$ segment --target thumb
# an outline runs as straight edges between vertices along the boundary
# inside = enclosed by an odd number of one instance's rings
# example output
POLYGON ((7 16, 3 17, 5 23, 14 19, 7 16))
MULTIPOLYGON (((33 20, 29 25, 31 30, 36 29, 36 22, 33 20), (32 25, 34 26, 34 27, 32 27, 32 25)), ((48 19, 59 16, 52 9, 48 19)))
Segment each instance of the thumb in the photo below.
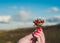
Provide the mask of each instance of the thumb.
POLYGON ((24 37, 30 40, 32 38, 33 38, 32 34, 30 34, 28 35, 24 37))
POLYGON ((37 41, 37 43, 41 43, 42 41, 40 36, 38 35, 34 35, 37 39, 36 43, 37 41))

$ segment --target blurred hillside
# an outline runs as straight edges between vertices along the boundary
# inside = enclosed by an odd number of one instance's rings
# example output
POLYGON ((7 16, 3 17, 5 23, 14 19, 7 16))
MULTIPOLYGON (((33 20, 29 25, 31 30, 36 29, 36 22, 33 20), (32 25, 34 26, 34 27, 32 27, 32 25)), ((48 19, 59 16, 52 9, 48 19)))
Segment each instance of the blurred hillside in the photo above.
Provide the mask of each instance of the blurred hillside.
MULTIPOLYGON (((17 43, 18 40, 28 34, 33 32, 34 31, 36 27, 32 27, 30 28, 20 28, 13 30, 0 30, 0 43, 17 43)), ((46 43, 60 43, 60 23, 59 25, 49 26, 44 26, 43 28, 45 35, 46 39, 46 43)))

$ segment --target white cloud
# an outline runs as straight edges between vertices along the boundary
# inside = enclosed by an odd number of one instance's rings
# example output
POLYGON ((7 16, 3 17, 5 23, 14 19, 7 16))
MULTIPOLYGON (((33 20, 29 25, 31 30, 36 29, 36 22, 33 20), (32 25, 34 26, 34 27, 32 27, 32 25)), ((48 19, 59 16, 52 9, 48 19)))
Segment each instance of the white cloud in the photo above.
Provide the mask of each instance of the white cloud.
POLYGON ((20 9, 24 9, 23 5, 22 7, 21 5, 20 9))
POLYGON ((58 23, 44 23, 43 26, 49 26, 56 25, 58 23))
POLYGON ((8 24, 0 24, 0 30, 10 30, 18 28, 23 28, 32 27, 33 25, 33 23, 29 22, 17 22, 13 21, 8 24))
POLYGON ((11 16, 0 16, 0 22, 9 22, 9 21, 11 18, 11 16))
POLYGON ((13 9, 17 9, 17 6, 9 6, 11 7, 7 7, 13 9))
POLYGON ((19 13, 22 21, 23 20, 28 20, 30 12, 25 10, 23 10, 19 11, 19 13))
POLYGON ((60 15, 55 15, 54 18, 60 19, 60 15))
POLYGON ((60 10, 56 7, 53 7, 48 10, 50 12, 56 12, 60 10))
POLYGON ((59 15, 55 15, 55 16, 49 18, 45 21, 52 23, 58 23, 56 24, 60 23, 60 16, 59 15))
MULTIPOLYGON (((34 17, 33 21, 31 18, 32 21, 27 22, 29 21, 25 22, 18 21, 20 22, 12 21, 8 24, 0 24, 0 29, 4 29, 7 30, 8 29, 9 30, 17 28, 20 28, 31 27, 34 25, 33 22, 34 19, 37 19, 37 17, 34 17), (7 26, 7 27, 6 28, 6 26, 7 26)), ((56 23, 54 22, 46 22, 42 25, 44 26, 48 26, 55 25, 59 22, 56 23)), ((5 16, 2 18, 10 18, 11 20, 11 17, 9 16, 5 16)), ((45 20, 46 18, 47 17, 39 17, 45 20)), ((51 18, 47 18, 49 19, 54 19, 52 18, 56 16, 54 16, 51 18)), ((0 18, 1 17, 3 16, 0 16, 0 18)), ((0 19, 1 21, 1 18, 0 19)), ((8 21, 9 21, 9 20, 8 19, 8 21)), ((4 22, 5 22, 5 21, 4 20, 4 22)))
POLYGON ((13 6, 12 9, 17 9, 17 6, 13 6))

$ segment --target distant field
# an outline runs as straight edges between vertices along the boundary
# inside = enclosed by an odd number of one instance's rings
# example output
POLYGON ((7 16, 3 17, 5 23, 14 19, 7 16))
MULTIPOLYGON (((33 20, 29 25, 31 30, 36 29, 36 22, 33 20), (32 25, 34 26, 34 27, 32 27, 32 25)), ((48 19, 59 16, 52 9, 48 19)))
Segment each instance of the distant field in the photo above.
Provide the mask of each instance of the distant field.
MULTIPOLYGON (((36 29, 34 28, 28 28, 24 29, 19 29, 7 31, 2 31, 4 32, 0 31, 1 32, 0 35, 0 43, 17 43, 18 40, 28 34, 34 31, 36 29)), ((55 25, 57 26, 49 26, 43 27, 43 28, 45 35, 46 39, 46 43, 60 43, 60 25, 55 25)))

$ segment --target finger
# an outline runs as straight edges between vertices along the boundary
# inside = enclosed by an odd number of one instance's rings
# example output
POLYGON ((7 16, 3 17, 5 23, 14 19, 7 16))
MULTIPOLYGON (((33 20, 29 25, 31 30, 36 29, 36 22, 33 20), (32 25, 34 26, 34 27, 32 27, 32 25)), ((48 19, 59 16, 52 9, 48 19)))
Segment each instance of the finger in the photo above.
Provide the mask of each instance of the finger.
POLYGON ((36 35, 37 35, 41 33, 42 32, 42 28, 40 28, 42 27, 38 28, 32 33, 36 35))

